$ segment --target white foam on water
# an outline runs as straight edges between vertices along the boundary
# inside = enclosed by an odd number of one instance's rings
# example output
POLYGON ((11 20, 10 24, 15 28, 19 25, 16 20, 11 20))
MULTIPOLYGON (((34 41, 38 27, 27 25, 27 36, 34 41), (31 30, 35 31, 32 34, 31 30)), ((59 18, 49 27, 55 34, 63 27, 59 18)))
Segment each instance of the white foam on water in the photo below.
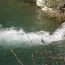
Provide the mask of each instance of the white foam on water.
POLYGON ((25 31, 23 29, 17 30, 11 28, 9 29, 0 29, 0 45, 4 45, 5 46, 6 45, 11 46, 9 45, 14 46, 20 45, 20 46, 24 44, 27 45, 32 45, 30 46, 35 45, 39 45, 37 44, 43 45, 43 43, 41 41, 42 37, 45 44, 46 43, 50 43, 58 41, 65 40, 65 23, 63 23, 51 36, 50 32, 44 31, 31 32, 25 33, 25 31), (31 42, 32 40, 32 44, 31 42))

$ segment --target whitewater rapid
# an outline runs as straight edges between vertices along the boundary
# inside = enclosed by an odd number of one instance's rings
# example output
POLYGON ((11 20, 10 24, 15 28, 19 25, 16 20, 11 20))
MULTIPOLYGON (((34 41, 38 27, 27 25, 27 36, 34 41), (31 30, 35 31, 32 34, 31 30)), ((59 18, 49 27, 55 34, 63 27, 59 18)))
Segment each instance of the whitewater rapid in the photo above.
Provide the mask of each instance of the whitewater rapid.
POLYGON ((0 28, 0 46, 22 46, 25 45, 23 46, 27 45, 29 46, 36 45, 43 45, 43 42, 42 44, 41 39, 43 39, 44 43, 48 44, 53 42, 57 42, 63 40, 65 40, 65 22, 54 32, 53 33, 51 36, 50 32, 46 31, 41 30, 43 31, 29 32, 25 32, 22 28, 18 30, 17 30, 14 28, 0 28), (32 40, 32 44, 31 42, 32 40))

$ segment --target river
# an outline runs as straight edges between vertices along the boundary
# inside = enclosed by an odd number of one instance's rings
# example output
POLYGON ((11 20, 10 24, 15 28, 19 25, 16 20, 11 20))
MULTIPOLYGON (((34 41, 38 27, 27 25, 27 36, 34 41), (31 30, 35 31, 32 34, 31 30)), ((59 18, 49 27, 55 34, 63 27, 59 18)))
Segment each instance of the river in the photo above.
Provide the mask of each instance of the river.
POLYGON ((64 65, 65 61, 65 50, 64 52, 65 46, 65 22, 61 22, 61 23, 57 21, 57 22, 53 19, 52 19, 47 16, 34 4, 27 3, 20 0, 1 0, 0 3, 0 65, 64 65))

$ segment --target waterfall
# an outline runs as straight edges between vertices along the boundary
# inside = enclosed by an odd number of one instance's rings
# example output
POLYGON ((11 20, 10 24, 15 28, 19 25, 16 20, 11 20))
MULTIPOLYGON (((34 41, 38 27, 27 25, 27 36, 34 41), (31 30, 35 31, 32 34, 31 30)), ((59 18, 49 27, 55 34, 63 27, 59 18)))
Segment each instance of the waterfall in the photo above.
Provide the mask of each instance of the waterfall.
POLYGON ((51 35, 49 31, 40 31, 32 32, 28 32, 26 33, 23 29, 17 30, 11 28, 9 29, 0 29, 0 45, 9 46, 15 46, 13 47, 17 46, 21 46, 24 45, 24 46, 28 45, 32 45, 31 42, 32 40, 34 46, 35 45, 39 45, 37 44, 43 45, 43 42, 42 44, 41 39, 43 39, 44 43, 50 43, 54 42, 58 41, 56 42, 63 40, 65 40, 65 23, 64 23, 51 35))

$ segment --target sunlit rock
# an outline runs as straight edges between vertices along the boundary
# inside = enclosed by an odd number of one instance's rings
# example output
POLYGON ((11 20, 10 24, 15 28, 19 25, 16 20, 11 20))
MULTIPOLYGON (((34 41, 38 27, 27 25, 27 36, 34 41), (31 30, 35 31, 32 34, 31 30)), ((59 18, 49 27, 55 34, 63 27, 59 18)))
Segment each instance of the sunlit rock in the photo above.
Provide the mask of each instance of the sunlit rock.
POLYGON ((42 11, 47 12, 53 12, 53 9, 48 7, 44 4, 48 3, 46 1, 48 0, 36 0, 37 7, 38 5, 40 7, 42 11))
POLYGON ((54 12, 53 9, 46 6, 45 7, 40 9, 43 11, 49 13, 53 13, 54 12))
POLYGON ((36 0, 36 2, 37 6, 42 7, 46 6, 45 5, 44 6, 45 2, 44 0, 36 0))

